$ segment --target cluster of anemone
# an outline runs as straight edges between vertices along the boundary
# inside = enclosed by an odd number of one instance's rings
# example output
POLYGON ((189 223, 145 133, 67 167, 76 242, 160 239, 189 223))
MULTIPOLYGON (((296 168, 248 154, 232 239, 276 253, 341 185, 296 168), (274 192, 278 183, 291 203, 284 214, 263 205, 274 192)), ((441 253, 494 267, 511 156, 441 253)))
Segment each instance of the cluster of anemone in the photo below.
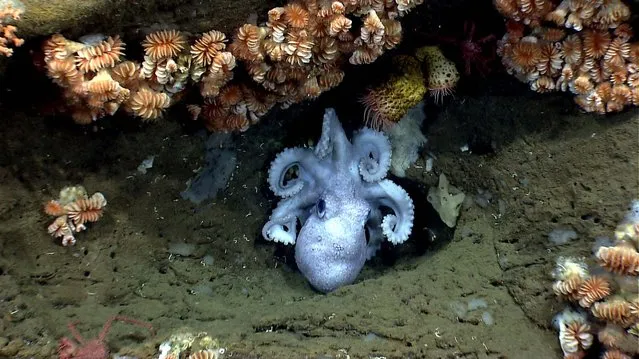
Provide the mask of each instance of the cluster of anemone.
POLYGON ((189 109, 193 115, 203 119, 207 127, 216 129, 232 126, 243 129, 256 122, 275 105, 286 106, 317 97, 322 93, 338 85, 344 78, 343 66, 347 63, 358 65, 371 63, 387 50, 396 46, 401 40, 402 28, 398 18, 423 1, 419 0, 397 0, 393 1, 375 0, 301 0, 271 9, 264 24, 245 24, 237 30, 228 48, 251 79, 253 83, 238 83, 233 81, 223 87, 215 97, 202 92, 205 102, 201 105, 190 105, 189 109), (355 27, 358 22, 361 26, 355 27))
POLYGON ((7 57, 12 56, 14 50, 9 46, 18 47, 24 43, 24 40, 20 38, 16 35, 17 27, 8 23, 19 20, 24 10, 23 11, 24 6, 20 3, 16 1, 2 0, 4 1, 0 1, 0 55, 3 55, 7 57))
POLYGON ((125 43, 118 37, 89 36, 78 42, 69 40, 58 34, 52 36, 43 46, 47 75, 62 88, 66 107, 74 121, 79 124, 90 124, 103 117, 113 115, 121 108, 144 121, 152 121, 158 119, 180 93, 184 90, 193 71, 192 58, 186 47, 186 39, 180 32, 173 30, 163 30, 149 34, 142 44, 145 52, 143 63, 125 60, 125 43))
POLYGON ((98 191, 89 197, 85 188, 79 185, 65 187, 60 192, 58 199, 47 202, 44 206, 44 212, 48 215, 57 217, 48 227, 49 234, 56 238, 62 238, 61 242, 64 247, 76 244, 75 233, 85 231, 87 223, 97 221, 102 217, 104 208, 107 202, 103 194, 98 191))
POLYGON ((560 257, 553 275, 556 279, 552 289, 558 297, 572 304, 567 308, 555 318, 555 325, 559 331, 559 340, 565 358, 582 358, 587 355, 596 339, 603 349, 602 358, 630 359, 639 355, 639 280, 639 201, 636 201, 624 220, 617 227, 614 241, 598 247, 595 254, 598 267, 590 269, 582 259, 560 257))
POLYGON ((532 90, 539 92, 561 91, 574 93, 577 104, 587 112, 605 113, 620 111, 626 107, 639 105, 639 42, 633 41, 633 30, 628 22, 631 15, 630 8, 620 0, 563 0, 559 2, 547 0, 494 0, 495 7, 507 20, 507 32, 498 44, 498 52, 507 71, 528 84, 532 90))
POLYGON ((317 97, 323 92, 336 86, 344 79, 344 64, 366 64, 375 61, 383 52, 396 46, 401 40, 402 28, 398 19, 424 0, 300 0, 270 10, 265 24, 245 24, 238 29, 230 42, 225 34, 215 30, 205 33, 190 42, 183 33, 175 30, 163 30, 149 34, 143 42, 144 57, 141 62, 124 60, 124 44, 118 37, 92 38, 78 42, 67 40, 61 35, 54 35, 44 46, 46 65, 49 77, 63 88, 67 107, 76 123, 87 124, 105 116, 112 115, 121 108, 143 120, 150 121, 159 118, 169 106, 181 99, 184 90, 189 84, 198 85, 202 103, 186 105, 193 119, 200 119, 210 131, 242 131, 255 123, 275 105, 286 106, 317 97), (234 74, 238 68, 247 73, 249 81, 234 80, 234 74))

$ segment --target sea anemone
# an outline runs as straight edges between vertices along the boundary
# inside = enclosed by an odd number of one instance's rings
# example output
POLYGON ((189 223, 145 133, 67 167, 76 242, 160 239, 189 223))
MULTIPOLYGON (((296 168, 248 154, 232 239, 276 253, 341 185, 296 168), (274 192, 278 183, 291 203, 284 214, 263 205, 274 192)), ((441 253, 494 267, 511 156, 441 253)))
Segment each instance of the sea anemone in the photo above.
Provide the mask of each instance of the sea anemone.
POLYGON ((171 100, 167 94, 160 92, 153 91, 147 87, 143 87, 131 95, 127 103, 129 108, 135 115, 140 117, 145 121, 151 121, 160 117, 165 109, 169 107, 171 100))
POLYGON ((162 30, 148 34, 142 44, 146 55, 150 57, 154 61, 156 61, 177 56, 184 48, 186 41, 183 35, 178 30, 162 30))
POLYGON ((10 0, 7 4, 6 0, 3 4, 0 4, 0 54, 10 57, 13 53, 13 49, 7 47, 11 44, 16 47, 22 46, 24 42, 24 39, 18 38, 15 34, 17 31, 17 26, 5 24, 8 19, 15 20, 19 20, 23 12, 23 8, 14 6, 10 0))
POLYGON ((567 64, 575 65, 580 63, 582 58, 582 43, 581 39, 578 35, 574 34, 566 37, 562 43, 562 47, 564 55, 564 58, 567 64))
POLYGON ((539 60, 536 66, 540 74, 544 74, 553 75, 557 74, 562 68, 564 55, 560 45, 556 43, 552 43, 548 42, 550 43, 543 44, 540 48, 539 60))
POLYGON ((212 65, 214 59, 218 53, 226 48, 225 42, 227 41, 225 34, 219 31, 213 30, 203 34, 200 38, 199 37, 191 47, 190 52, 193 58, 193 62, 197 65, 204 66, 212 65))
POLYGON ((47 75, 57 84, 62 87, 72 87, 80 84, 84 79, 82 73, 79 72, 72 58, 60 59, 52 58, 47 64, 47 75))
POLYGON ((591 328, 586 319, 586 317, 583 313, 573 311, 569 309, 566 309, 555 317, 554 322, 559 330, 559 339, 561 347, 565 357, 569 355, 582 353, 592 345, 593 341, 593 336, 591 332, 591 328))
POLYGON ((63 215, 67 212, 64 207, 59 201, 55 200, 49 200, 51 201, 46 202, 44 206, 44 211, 47 215, 54 216, 59 216, 63 215))
POLYGON ((555 81, 549 76, 540 76, 535 80, 530 83, 530 85, 531 89, 537 92, 542 93, 550 92, 554 90, 555 88, 555 81))
POLYGON ((245 24, 238 29, 233 42, 230 47, 232 54, 237 58, 249 61, 260 61, 264 58, 261 52, 261 42, 266 33, 264 29, 251 24, 245 24))
POLYGON ((62 246, 75 245, 76 241, 73 234, 73 230, 69 224, 68 219, 66 215, 63 215, 56 218, 53 223, 50 224, 47 229, 48 233, 55 238, 62 237, 62 246))
POLYGON ((241 87, 237 84, 229 84, 221 89, 216 99, 220 106, 225 107, 229 107, 238 103, 243 99, 244 95, 241 87))
POLYGON ((604 55, 604 61, 607 66, 622 67, 624 66, 626 61, 630 56, 630 44, 624 39, 619 37, 615 37, 610 43, 604 55))
POLYGON ((229 73, 235 68, 236 64, 235 57, 229 52, 220 52, 216 54, 211 63, 210 69, 211 73, 218 73, 221 75, 231 74, 229 73))
POLYGON ((601 276, 592 276, 584 281, 578 289, 577 294, 581 299, 579 301, 580 306, 585 308, 589 308, 592 304, 608 296, 611 294, 611 290, 609 281, 605 278, 601 276))
POLYGON ((287 39, 286 44, 283 48, 286 54, 285 61, 291 65, 300 67, 309 63, 312 57, 312 49, 314 45, 312 38, 308 35, 306 31, 298 31, 300 32, 290 34, 287 39))
POLYGON ((194 352, 188 356, 188 359, 217 359, 224 353, 223 349, 212 350, 214 349, 208 349, 206 350, 199 350, 195 352, 194 352))
POLYGON ((318 82, 323 91, 333 88, 340 84, 345 76, 344 72, 338 69, 332 69, 323 73, 318 76, 318 82))
POLYGON ((78 69, 83 72, 95 72, 103 68, 113 67, 117 63, 124 54, 124 49, 125 45, 118 36, 113 37, 109 37, 95 45, 86 46, 78 50, 75 56, 78 69))
POLYGON ((378 47, 358 46, 352 54, 350 58, 349 57, 349 62, 354 65, 365 64, 369 64, 373 62, 382 54, 382 50, 378 47))
POLYGON ((601 359, 632 359, 632 357, 619 350, 615 349, 607 349, 601 357, 601 359))
POLYGON ((601 266, 613 273, 628 275, 639 275, 639 254, 635 248, 629 243, 623 242, 613 247, 603 247, 599 248, 596 254, 596 258, 598 259, 601 266))
POLYGON ((67 211, 69 219, 73 221, 74 225, 77 226, 89 222, 96 222, 103 216, 103 210, 107 203, 103 193, 97 192, 87 199, 80 199, 65 206, 65 210, 67 211))
POLYGON ((115 66, 111 71, 112 78, 116 81, 122 86, 130 90, 135 89, 139 86, 140 64, 132 61, 124 61, 115 66))
POLYGON ((337 45, 337 41, 333 38, 320 38, 318 44, 313 49, 315 53, 315 59, 320 63, 325 64, 330 63, 335 61, 339 55, 339 50, 337 45))
POLYGON ((587 267, 583 261, 568 257, 558 257, 556 267, 552 274, 556 281, 553 285, 553 290, 556 295, 567 297, 571 299, 577 296, 577 291, 585 280, 590 277, 587 267))
POLYGON ((102 215, 103 208, 106 204, 106 200, 102 194, 98 192, 88 198, 86 191, 83 186, 68 186, 62 189, 58 199, 47 202, 44 209, 45 213, 57 217, 48 227, 48 233, 57 238, 62 237, 62 245, 66 246, 75 244, 74 232, 80 232, 87 228, 83 225, 87 222, 96 222, 102 215))
POLYGON ((341 14, 330 21, 329 30, 329 34, 332 36, 336 36, 342 33, 345 33, 349 31, 352 25, 352 21, 341 14))
POLYGON ((384 28, 384 49, 392 49, 400 43, 402 36, 402 27, 400 22, 396 20, 384 19, 382 21, 384 28))
POLYGON ((583 50, 585 55, 592 58, 597 59, 602 57, 606 52, 609 45, 611 41, 611 37, 609 31, 586 30, 583 35, 583 50))
POLYGON ((121 102, 127 98, 130 90, 125 89, 116 81, 115 81, 107 71, 101 70, 94 78, 84 84, 86 91, 90 96, 95 98, 102 102, 118 99, 120 96, 121 102))
POLYGON ((360 30, 360 38, 363 42, 369 46, 379 46, 383 45, 384 41, 385 28, 382 22, 379 18, 374 10, 370 10, 368 15, 366 17, 360 30))
POLYGON ((283 8, 283 12, 284 18, 287 24, 294 28, 304 28, 308 24, 309 18, 309 12, 301 5, 297 3, 292 3, 283 8))
POLYGON ((511 57, 514 64, 517 68, 521 69, 522 72, 526 72, 534 68, 538 62, 541 56, 540 46, 536 41, 528 40, 522 40, 512 47, 512 53, 511 57))
POLYGON ((597 318, 626 327, 634 321, 633 315, 631 313, 631 308, 630 303, 625 300, 618 298, 607 301, 594 303, 591 310, 593 315, 597 318))

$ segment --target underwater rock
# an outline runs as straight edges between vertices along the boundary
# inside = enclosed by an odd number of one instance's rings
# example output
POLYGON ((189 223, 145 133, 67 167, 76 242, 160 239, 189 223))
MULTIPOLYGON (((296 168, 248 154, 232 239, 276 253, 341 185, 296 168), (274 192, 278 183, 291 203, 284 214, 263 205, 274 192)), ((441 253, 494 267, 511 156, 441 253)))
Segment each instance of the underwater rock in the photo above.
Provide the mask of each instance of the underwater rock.
POLYGON ((78 37, 89 33, 120 34, 129 29, 135 31, 145 27, 163 27, 157 24, 168 24, 181 30, 195 33, 208 31, 214 28, 227 33, 245 22, 250 13, 266 13, 270 8, 265 1, 256 0, 236 1, 210 1, 205 3, 193 0, 152 0, 138 1, 116 0, 53 0, 49 1, 37 0, 23 0, 26 9, 20 24, 20 34, 28 38, 61 32, 72 37, 78 37))
MULTIPOLYGON (((186 32, 201 33, 215 28, 228 34, 246 22, 250 14, 265 13, 270 9, 266 1, 258 0, 234 1, 210 1, 203 5, 201 1, 189 0, 152 0, 138 1, 116 0, 50 0, 23 0, 25 10, 18 24, 18 35, 29 43, 30 39, 46 36, 57 33, 62 33, 71 38, 77 38, 90 33, 102 33, 106 35, 118 35, 126 37, 128 42, 132 38, 141 40, 146 33, 163 28, 176 28, 186 32)), ((6 57, 0 56, 0 78, 4 72, 9 61, 6 57)))
POLYGON ((206 164, 194 178, 189 180, 187 184, 187 189, 181 193, 182 199, 187 199, 196 204, 198 204, 208 199, 214 199, 217 195, 218 191, 225 188, 235 167, 237 159, 235 151, 231 150, 224 146, 230 138, 230 134, 215 133, 210 135, 206 143, 206 153, 205 158, 206 164))

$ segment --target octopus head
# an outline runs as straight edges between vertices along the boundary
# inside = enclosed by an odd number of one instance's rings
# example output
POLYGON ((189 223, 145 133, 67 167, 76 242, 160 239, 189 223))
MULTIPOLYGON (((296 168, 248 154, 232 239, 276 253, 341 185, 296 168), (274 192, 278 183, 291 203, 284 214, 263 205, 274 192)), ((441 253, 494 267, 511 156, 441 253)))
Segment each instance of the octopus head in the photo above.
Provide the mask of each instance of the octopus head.
POLYGON ((323 193, 312 208, 310 216, 304 224, 299 234, 295 249, 295 256, 298 267, 314 288, 323 292, 329 292, 354 281, 365 263, 367 254, 367 244, 365 232, 365 226, 370 210, 368 203, 360 198, 328 190, 323 193))

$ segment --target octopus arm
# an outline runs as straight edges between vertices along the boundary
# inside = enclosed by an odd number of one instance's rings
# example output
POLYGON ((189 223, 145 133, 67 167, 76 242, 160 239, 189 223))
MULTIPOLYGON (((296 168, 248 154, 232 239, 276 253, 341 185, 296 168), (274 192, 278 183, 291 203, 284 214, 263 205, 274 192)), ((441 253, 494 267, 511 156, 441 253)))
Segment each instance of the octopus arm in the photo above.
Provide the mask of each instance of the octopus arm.
POLYGON ((364 188, 364 197, 374 205, 388 207, 395 213, 386 215, 382 220, 381 225, 382 232, 389 242, 396 244, 400 244, 407 240, 412 231, 414 216, 414 208, 412 200, 404 189, 389 180, 383 180, 383 181, 369 185, 364 188))
POLYGON ((287 245, 291 245, 295 244, 297 235, 297 220, 298 216, 302 215, 301 210, 286 213, 283 217, 272 218, 265 224, 262 230, 263 238, 267 240, 281 243, 287 245))
POLYGON ((323 119, 322 132, 319 140, 315 148, 315 154, 318 158, 323 159, 329 156, 332 156, 333 161, 337 163, 345 163, 350 159, 351 145, 341 125, 334 109, 332 108, 326 108, 323 119))
POLYGON ((353 137, 353 146, 359 159, 359 172, 365 182, 378 182, 385 178, 391 165, 391 145, 389 140, 383 133, 367 128, 363 128, 353 137))
POLYGON ((315 203, 317 199, 317 195, 307 187, 294 197, 284 199, 280 201, 262 230, 262 235, 265 240, 277 242, 288 245, 295 244, 297 236, 297 226, 298 218, 303 224, 309 216, 309 210, 315 203))
POLYGON ((301 191, 305 184, 311 184, 315 179, 312 175, 313 170, 320 167, 319 161, 310 150, 301 148, 288 148, 278 154, 271 164, 268 174, 268 180, 269 186, 275 195, 285 198, 294 196, 301 191), (295 166, 297 166, 299 170, 297 177, 292 179, 285 183, 285 178, 289 170, 295 166))

